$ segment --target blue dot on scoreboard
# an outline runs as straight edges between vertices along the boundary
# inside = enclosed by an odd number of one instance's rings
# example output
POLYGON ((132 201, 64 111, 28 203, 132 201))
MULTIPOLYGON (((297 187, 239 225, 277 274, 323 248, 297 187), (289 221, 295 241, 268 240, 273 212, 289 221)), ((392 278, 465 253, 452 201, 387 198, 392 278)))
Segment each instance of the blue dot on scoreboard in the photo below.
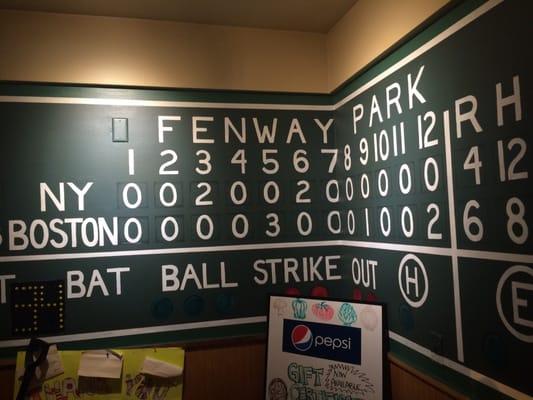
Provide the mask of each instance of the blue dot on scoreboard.
POLYGON ((165 297, 158 300, 153 303, 152 308, 152 314, 156 320, 165 320, 169 318, 172 314, 174 310, 174 306, 171 300, 165 297))
POLYGON ((219 313, 225 314, 229 314, 235 311, 236 305, 236 297, 233 295, 224 293, 217 296, 216 303, 216 308, 219 313))
POLYGON ((185 300, 184 305, 185 313, 190 316, 196 316, 202 313, 204 309, 204 301, 200 296, 194 295, 189 297, 185 300))
POLYGON ((407 331, 409 331, 413 329, 415 324, 414 320, 414 316, 412 312, 411 308, 404 304, 403 304, 399 306, 399 315, 400 323, 403 329, 407 331))

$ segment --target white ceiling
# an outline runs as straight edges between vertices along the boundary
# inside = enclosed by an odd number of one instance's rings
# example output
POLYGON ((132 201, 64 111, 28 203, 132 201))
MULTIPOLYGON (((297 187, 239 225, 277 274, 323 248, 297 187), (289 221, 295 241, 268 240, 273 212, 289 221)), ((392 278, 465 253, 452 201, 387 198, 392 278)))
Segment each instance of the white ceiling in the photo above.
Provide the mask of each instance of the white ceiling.
POLYGON ((276 29, 326 33, 341 19, 357 0, 0 0, 0 9, 5 9, 91 15, 154 19, 196 23, 276 29))

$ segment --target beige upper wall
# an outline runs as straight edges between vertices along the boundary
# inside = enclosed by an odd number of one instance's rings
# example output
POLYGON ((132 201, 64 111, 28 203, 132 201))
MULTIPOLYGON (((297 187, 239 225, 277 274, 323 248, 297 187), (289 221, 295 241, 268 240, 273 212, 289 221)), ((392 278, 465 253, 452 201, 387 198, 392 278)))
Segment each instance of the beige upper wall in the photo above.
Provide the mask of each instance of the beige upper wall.
POLYGON ((449 2, 449 0, 359 0, 351 9, 334 27, 327 35, 328 87, 330 91, 336 88, 362 69, 449 2))
POLYGON ((122 18, 85 16, 0 10, 0 80, 9 80, 172 87, 307 92, 326 92, 325 36, 321 34, 218 26, 122 18))
POLYGON ((0 80, 168 87, 326 93, 333 90, 360 70, 443 6, 449 0, 359 0, 335 27, 327 34, 230 27, 135 19, 0 10, 0 80))

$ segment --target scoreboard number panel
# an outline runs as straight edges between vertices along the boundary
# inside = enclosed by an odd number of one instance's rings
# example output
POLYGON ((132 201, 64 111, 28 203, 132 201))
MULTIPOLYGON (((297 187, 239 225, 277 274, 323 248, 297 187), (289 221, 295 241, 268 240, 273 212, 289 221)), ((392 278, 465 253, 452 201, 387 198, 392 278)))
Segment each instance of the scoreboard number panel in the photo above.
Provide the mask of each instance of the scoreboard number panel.
POLYGON ((355 142, 355 159, 358 164, 355 176, 357 192, 350 203, 362 221, 360 232, 349 232, 353 254, 358 257, 374 251, 371 263, 356 259, 352 263, 353 277, 360 297, 372 292, 398 308, 389 310, 390 337, 436 360, 444 349, 446 357, 455 360, 444 364, 460 372, 465 365, 480 373, 484 382, 495 379, 490 385, 514 398, 533 395, 528 380, 518 366, 531 355, 532 285, 531 206, 532 190, 528 180, 533 166, 528 142, 533 126, 527 115, 533 91, 530 75, 532 56, 519 36, 532 34, 531 25, 518 15, 520 7, 516 2, 486 2, 470 16, 478 16, 473 22, 456 24, 452 35, 428 48, 423 46, 370 81, 364 82, 353 94, 338 101, 338 139, 341 145, 355 142), (443 291, 439 293, 420 291, 425 286, 443 291), (429 326, 416 328, 419 321, 431 321, 429 326), (438 326, 442 315, 448 325, 438 326), (381 280, 374 289, 373 276, 381 280), (429 311, 431 317, 422 317, 424 311, 429 311), (498 25, 502 30, 486 29, 498 25), (435 279, 436 271, 445 275, 435 279), (425 260, 438 255, 440 260, 425 260))
POLYGON ((527 38, 533 37, 532 26, 519 1, 464 2, 344 88, 329 95, 222 93, 63 87, 2 83, 0 87, 0 275, 0 320, 0 348, 9 349, 25 345, 33 323, 20 311, 22 287, 64 285, 64 312, 50 306, 50 326, 36 325, 60 343, 135 335, 142 344, 199 337, 207 339, 264 332, 267 295, 272 293, 307 296, 327 296, 388 303, 389 337, 402 346, 511 397, 533 396, 526 373, 520 368, 520 360, 533 358, 531 343, 533 312, 533 228, 531 132, 532 56, 527 38))

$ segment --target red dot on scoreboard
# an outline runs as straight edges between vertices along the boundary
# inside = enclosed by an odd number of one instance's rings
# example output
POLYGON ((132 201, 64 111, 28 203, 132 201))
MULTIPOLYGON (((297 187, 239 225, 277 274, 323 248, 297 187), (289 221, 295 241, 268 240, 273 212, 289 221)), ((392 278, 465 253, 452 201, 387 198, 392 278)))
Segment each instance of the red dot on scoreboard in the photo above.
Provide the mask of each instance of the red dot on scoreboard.
POLYGON ((292 287, 291 288, 287 288, 285 291, 285 294, 291 296, 297 296, 301 295, 301 293, 299 289, 292 287))
POLYGON ((373 292, 369 292, 367 295, 366 300, 370 302, 374 302, 378 300, 378 298, 373 292))
POLYGON ((311 296, 316 297, 328 297, 328 292, 327 288, 320 286, 316 286, 312 288, 311 292, 311 296))

